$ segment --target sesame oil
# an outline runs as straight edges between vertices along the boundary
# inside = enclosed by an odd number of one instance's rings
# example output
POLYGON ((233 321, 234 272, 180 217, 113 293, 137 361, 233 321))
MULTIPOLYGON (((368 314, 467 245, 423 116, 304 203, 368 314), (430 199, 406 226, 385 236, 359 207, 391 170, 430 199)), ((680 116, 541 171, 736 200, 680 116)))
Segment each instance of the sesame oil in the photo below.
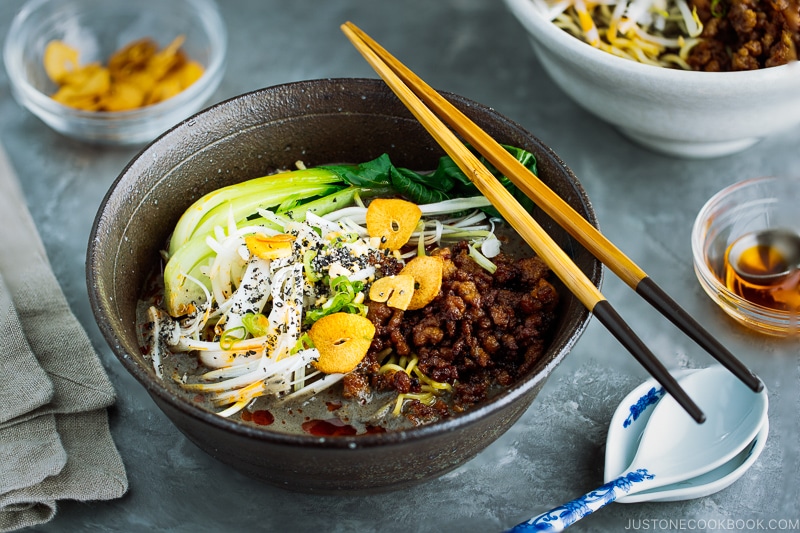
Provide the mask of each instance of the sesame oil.
POLYGON ((800 309, 800 270, 790 263, 780 249, 769 244, 757 243, 743 249, 736 255, 730 253, 733 245, 729 246, 724 254, 721 279, 729 290, 754 304, 774 310, 796 312, 800 309))

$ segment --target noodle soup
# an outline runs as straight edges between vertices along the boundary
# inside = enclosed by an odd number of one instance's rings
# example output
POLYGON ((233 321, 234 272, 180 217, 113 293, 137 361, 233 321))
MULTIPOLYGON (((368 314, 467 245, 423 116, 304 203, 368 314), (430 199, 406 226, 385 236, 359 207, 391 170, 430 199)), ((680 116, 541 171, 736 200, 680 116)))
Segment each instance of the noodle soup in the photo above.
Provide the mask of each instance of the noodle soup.
MULTIPOLYGON (((547 267, 527 248, 480 194, 445 161, 435 172, 423 174, 395 168, 385 157, 361 165, 320 167, 260 178, 213 192, 188 209, 165 246, 164 265, 153 274, 137 312, 141 344, 157 375, 172 389, 217 415, 284 432, 327 436, 367 434, 409 428, 445 419, 466 412, 530 372, 548 346, 552 327, 558 317, 559 296, 547 267), (395 177, 391 188, 379 177, 398 174, 422 188, 404 188, 414 201, 397 189, 408 184, 395 177)), ((518 157, 535 166, 526 152, 518 151, 518 157)))

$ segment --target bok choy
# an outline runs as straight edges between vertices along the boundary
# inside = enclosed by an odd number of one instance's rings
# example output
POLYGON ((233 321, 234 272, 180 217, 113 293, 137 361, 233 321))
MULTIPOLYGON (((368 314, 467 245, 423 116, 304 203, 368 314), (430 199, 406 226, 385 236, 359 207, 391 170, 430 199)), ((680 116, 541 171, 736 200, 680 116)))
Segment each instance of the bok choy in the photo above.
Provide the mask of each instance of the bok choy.
MULTIPOLYGON (((167 255, 168 260, 164 273, 166 309, 171 316, 181 316, 195 311, 211 289, 207 266, 217 253, 209 243, 222 228, 242 234, 255 233, 275 233, 285 220, 303 221, 309 211, 321 216, 351 204, 354 200, 379 195, 400 195, 417 204, 431 204, 451 199, 481 196, 476 188, 449 157, 442 157, 435 171, 427 174, 393 166, 388 155, 384 154, 375 159, 358 165, 331 165, 291 171, 260 177, 219 189, 205 195, 191 205, 177 223, 170 240, 167 255), (257 214, 264 210, 270 210, 278 220, 267 220, 257 214)), ((524 206, 532 207, 530 200, 485 160, 486 165, 524 206)), ((530 152, 506 145, 507 150, 528 168, 536 173, 536 159, 530 152)), ((493 216, 500 215, 488 202, 480 208, 493 216)))

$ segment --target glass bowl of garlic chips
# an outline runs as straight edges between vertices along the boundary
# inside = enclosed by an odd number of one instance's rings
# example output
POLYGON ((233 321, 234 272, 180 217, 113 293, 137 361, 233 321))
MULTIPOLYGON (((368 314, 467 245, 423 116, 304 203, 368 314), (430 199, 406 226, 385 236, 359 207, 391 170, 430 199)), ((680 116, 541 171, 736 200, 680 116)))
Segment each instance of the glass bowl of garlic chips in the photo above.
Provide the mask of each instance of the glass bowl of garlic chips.
POLYGON ((199 110, 217 88, 224 73, 227 43, 226 28, 213 0, 195 0, 127 2, 120 0, 32 0, 23 6, 13 20, 4 45, 4 59, 13 94, 18 102, 56 131, 69 137, 98 144, 133 145, 149 142, 169 127, 199 110))

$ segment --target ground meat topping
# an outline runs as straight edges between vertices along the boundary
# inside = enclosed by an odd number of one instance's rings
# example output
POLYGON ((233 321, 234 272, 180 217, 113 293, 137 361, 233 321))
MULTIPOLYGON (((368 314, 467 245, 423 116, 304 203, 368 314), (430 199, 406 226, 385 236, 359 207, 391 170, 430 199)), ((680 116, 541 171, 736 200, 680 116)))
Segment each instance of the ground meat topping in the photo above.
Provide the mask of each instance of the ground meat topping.
MULTIPOLYGON (((540 259, 535 257, 516 260, 502 253, 492 260, 498 267, 493 276, 468 257, 468 243, 459 243, 451 249, 444 248, 432 252, 444 259, 442 286, 439 295, 425 308, 412 311, 402 311, 377 302, 368 302, 368 317, 377 328, 369 354, 355 371, 368 378, 364 380, 351 380, 358 385, 348 393, 360 397, 369 386, 379 390, 395 390, 400 393, 419 390, 419 381, 403 372, 377 373, 381 360, 389 350, 398 355, 418 355, 418 369, 435 381, 454 384, 452 410, 460 411, 486 399, 493 385, 508 386, 532 369, 546 348, 550 329, 556 316, 558 293, 548 280, 551 272, 540 259)), ((431 417, 441 417, 445 410, 440 403, 431 407, 412 401, 406 414, 414 420, 427 420, 431 417)))
POLYGON ((691 4, 696 7, 699 18, 703 23, 702 42, 693 47, 687 60, 692 69, 706 71, 730 71, 751 70, 782 65, 797 59, 797 49, 800 44, 800 2, 796 0, 692 0, 691 4))

